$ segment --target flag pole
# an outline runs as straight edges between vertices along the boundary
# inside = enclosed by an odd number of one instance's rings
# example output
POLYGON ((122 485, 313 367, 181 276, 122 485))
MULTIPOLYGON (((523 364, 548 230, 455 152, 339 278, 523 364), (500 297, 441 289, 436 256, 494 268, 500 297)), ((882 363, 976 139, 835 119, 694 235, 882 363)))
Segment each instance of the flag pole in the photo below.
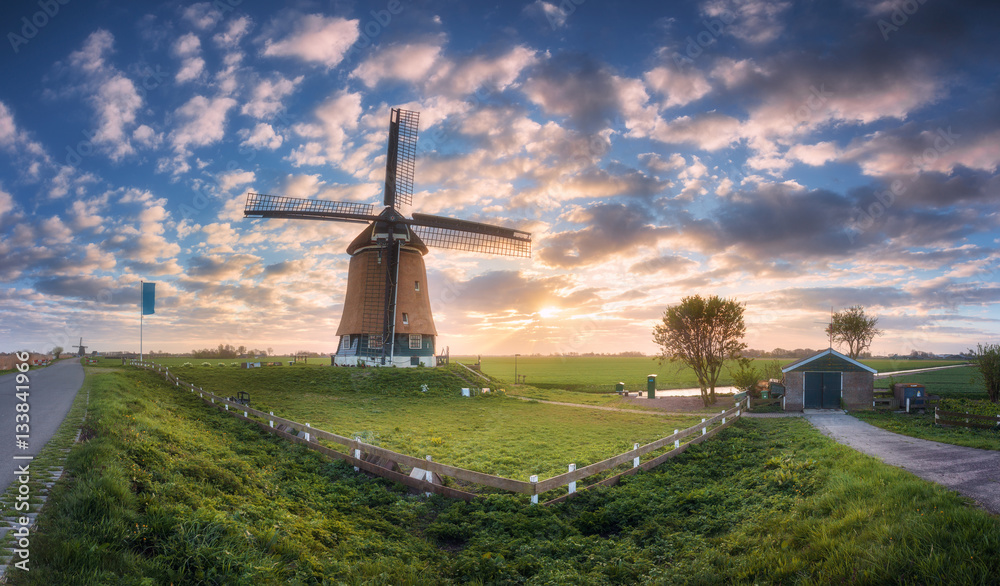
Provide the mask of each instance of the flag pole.
POLYGON ((144 283, 141 279, 140 284, 140 349, 140 363, 143 359, 142 334, 144 306, 144 300, 143 293, 144 283))

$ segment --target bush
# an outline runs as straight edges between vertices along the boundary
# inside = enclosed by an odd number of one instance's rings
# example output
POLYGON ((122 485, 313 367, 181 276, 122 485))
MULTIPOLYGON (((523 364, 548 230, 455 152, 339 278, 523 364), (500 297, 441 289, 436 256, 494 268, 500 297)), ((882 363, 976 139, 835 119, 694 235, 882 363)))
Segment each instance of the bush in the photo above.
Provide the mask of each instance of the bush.
POLYGON ((186 362, 181 365, 183 367, 191 367, 194 365, 190 362, 186 362))
POLYGON ((226 366, 225 363, 221 362, 219 363, 218 364, 219 367, 224 367, 226 366))
POLYGON ((206 361, 201 364, 201 366, 206 367, 210 367, 211 365, 210 363, 206 361))

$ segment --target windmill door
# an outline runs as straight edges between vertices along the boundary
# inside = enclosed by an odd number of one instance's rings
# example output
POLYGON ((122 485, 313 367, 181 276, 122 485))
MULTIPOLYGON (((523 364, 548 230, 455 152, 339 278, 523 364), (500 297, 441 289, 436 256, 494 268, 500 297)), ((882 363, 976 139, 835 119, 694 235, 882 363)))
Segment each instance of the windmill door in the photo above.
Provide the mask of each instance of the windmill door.
POLYGON ((840 404, 842 385, 842 372, 806 372, 804 379, 804 408, 820 408, 825 409, 838 408, 840 404))

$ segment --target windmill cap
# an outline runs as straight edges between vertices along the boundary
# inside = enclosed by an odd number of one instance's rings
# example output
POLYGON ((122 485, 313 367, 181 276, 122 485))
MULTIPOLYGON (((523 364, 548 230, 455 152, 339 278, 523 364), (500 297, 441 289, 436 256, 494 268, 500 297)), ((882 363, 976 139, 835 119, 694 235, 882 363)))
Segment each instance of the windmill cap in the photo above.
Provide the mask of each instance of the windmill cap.
MULTIPOLYGON (((389 229, 389 225, 384 222, 378 221, 370 224, 351 242, 347 248, 347 253, 352 255, 364 248, 374 245, 374 235, 377 230, 382 233, 387 233, 389 229)), ((394 224, 393 227, 395 234, 408 236, 408 242, 403 243, 403 249, 414 249, 424 255, 428 252, 428 248, 418 236, 406 224, 394 224)))

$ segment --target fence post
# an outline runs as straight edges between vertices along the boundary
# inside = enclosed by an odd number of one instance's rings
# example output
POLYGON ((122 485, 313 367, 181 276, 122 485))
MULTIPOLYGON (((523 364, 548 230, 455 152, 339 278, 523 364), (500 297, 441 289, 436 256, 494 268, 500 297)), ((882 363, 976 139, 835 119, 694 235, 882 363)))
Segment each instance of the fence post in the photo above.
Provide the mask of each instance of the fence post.
MULTIPOLYGON (((679 446, 680 444, 679 439, 675 439, 674 446, 675 449, 680 447, 679 446)), ((680 432, 676 428, 674 431, 674 435, 675 435, 680 432)))
MULTIPOLYGON (((938 408, 939 407, 935 406, 934 419, 934 424, 938 426, 938 421, 939 417, 938 412, 938 408)), ((1000 417, 997 418, 1000 419, 1000 417)))
MULTIPOLYGON (((533 493, 531 496, 531 504, 538 504, 538 497, 537 492, 534 492, 538 487, 533 487, 533 493)), ((529 482, 536 486, 538 480, 538 475, 531 475, 529 478, 529 482)))
MULTIPOLYGON (((568 485, 568 494, 572 494, 572 493, 576 492, 576 481, 571 481, 568 485)), ((568 472, 572 472, 576 471, 576 463, 572 463, 568 465, 568 472)))
MULTIPOLYGON (((361 458, 361 451, 360 449, 356 447, 354 451, 354 458, 358 460, 362 459, 361 458)), ((354 438, 355 442, 359 442, 359 444, 361 440, 360 436, 355 436, 354 438)), ((359 467, 355 466, 354 468, 356 472, 359 471, 359 467)))
MULTIPOLYGON (((429 469, 425 473, 425 479, 429 484, 433 484, 433 474, 429 469)), ((431 455, 428 455, 424 458, 429 462, 433 461, 431 455)), ((427 491, 424 496, 430 497, 432 493, 427 491)))
MULTIPOLYGON (((706 433, 706 428, 704 425, 702 428, 702 435, 705 435, 706 433)), ((706 420, 705 418, 702 418, 701 422, 704 424, 706 420)))
POLYGON ((725 414, 725 410, 722 410, 723 417, 722 420, 722 425, 725 425, 726 421, 726 419, 724 415, 725 414))
MULTIPOLYGON (((637 456, 633 459, 633 468, 639 467, 640 463, 640 458, 641 457, 637 456)), ((635 442, 633 449, 636 450, 639 448, 639 444, 635 442)))
POLYGON ((910 398, 908 397, 906 397, 906 401, 905 412, 908 413, 910 412, 910 398))
MULTIPOLYGON (((306 442, 310 442, 311 434, 308 432, 304 432, 304 438, 306 442)), ((310 424, 308 423, 305 424, 307 428, 311 428, 310 424)))
MULTIPOLYGON (((271 428, 274 428, 274 422, 273 420, 269 420, 269 424, 271 428)), ((274 415, 273 411, 269 411, 270 415, 272 416, 274 415)))
POLYGON ((225 410, 228 411, 229 411, 229 406, 227 402, 224 406, 225 406, 225 410))

